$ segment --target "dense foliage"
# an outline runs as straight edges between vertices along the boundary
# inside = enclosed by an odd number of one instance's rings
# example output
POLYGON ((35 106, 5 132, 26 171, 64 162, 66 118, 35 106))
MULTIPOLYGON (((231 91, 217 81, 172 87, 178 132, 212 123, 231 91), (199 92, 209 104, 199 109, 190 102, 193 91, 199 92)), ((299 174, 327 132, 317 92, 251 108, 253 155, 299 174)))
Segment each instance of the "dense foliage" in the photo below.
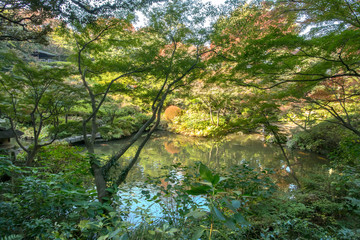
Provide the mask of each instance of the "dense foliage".
MULTIPOLYGON (((2 153, 0 157, 0 239, 356 239, 360 238, 360 122, 359 118, 360 74, 359 42, 360 34, 360 2, 354 0, 250 1, 228 1, 217 8, 209 3, 187 0, 156 1, 150 0, 125 1, 51 0, 11 1, 3 0, 0 4, 0 134, 2 153), (213 168, 212 162, 189 165, 187 159, 193 159, 191 151, 181 153, 180 146, 192 144, 184 141, 164 142, 166 155, 147 161, 151 164, 165 160, 176 164, 154 172, 144 184, 125 184, 129 175, 135 179, 145 171, 138 164, 141 158, 152 157, 139 155, 159 125, 169 131, 197 137, 219 137, 235 132, 260 133, 266 144, 273 143, 280 149, 282 169, 269 169, 264 166, 250 166, 244 159, 235 159, 232 166, 213 168), (330 160, 323 173, 297 178, 291 168, 290 149, 300 149, 302 154, 317 153, 330 160), (116 151, 100 156, 95 153, 95 141, 105 142, 130 137, 128 141, 122 141, 116 151), (284 173, 295 180, 295 186, 284 191, 273 177, 284 173), (139 201, 134 195, 150 205, 160 207, 160 216, 153 216, 148 208, 134 205, 139 201), (65 144, 62 140, 69 137, 82 140, 84 149, 65 144), (18 147, 6 145, 9 137, 13 137, 18 147), (140 13, 145 21, 136 25, 140 13), (131 218, 141 219, 135 224, 131 218)), ((210 159, 216 147, 216 143, 208 153, 210 159)))

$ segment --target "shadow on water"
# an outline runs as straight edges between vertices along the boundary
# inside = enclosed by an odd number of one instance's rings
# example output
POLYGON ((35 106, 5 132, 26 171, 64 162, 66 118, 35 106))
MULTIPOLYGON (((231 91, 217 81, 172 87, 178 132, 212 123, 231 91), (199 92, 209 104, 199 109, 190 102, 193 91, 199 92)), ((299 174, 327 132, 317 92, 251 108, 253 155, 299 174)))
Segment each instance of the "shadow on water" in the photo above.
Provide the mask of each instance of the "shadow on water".
MULTIPOLYGON (((147 143, 140 156, 140 160, 132 170, 128 178, 128 182, 143 181, 147 175, 152 176, 158 176, 162 174, 167 174, 160 167, 180 163, 185 166, 195 164, 193 163, 200 161, 212 169, 218 169, 222 167, 228 168, 246 162, 252 167, 260 169, 270 168, 274 169, 276 173, 273 177, 278 186, 283 190, 290 189, 297 185, 297 181, 293 177, 301 178, 313 173, 320 173, 324 171, 322 167, 328 161, 317 154, 295 150, 285 149, 289 158, 289 162, 284 157, 279 147, 275 145, 263 143, 259 135, 253 135, 233 134, 221 139, 198 138, 179 135, 167 132, 160 131, 155 133, 153 138, 147 143)), ((115 153, 126 140, 119 140, 97 144, 95 152, 105 158, 115 153)), ((128 160, 135 152, 135 148, 130 150, 119 165, 125 164, 128 160)))
MULTIPOLYGON (((281 150, 278 146, 264 143, 259 135, 253 135, 233 134, 221 139, 200 138, 184 136, 158 130, 147 144, 140 155, 140 160, 131 171, 128 177, 126 185, 122 186, 123 191, 121 193, 123 199, 129 200, 128 209, 130 213, 129 217, 131 222, 140 222, 139 216, 144 216, 141 211, 145 211, 149 214, 156 218, 161 218, 163 214, 158 206, 151 202, 147 202, 141 192, 143 188, 137 186, 146 180, 146 176, 155 177, 167 174, 166 170, 162 169, 163 166, 168 166, 177 163, 188 166, 200 161, 212 169, 218 169, 222 168, 229 169, 235 165, 247 163, 252 167, 261 170, 271 168, 275 173, 272 177, 274 181, 282 191, 290 191, 298 187, 298 180, 303 178, 310 174, 319 173, 326 173, 323 167, 327 162, 327 160, 316 154, 300 151, 292 151, 285 149, 288 159, 285 158, 281 150)), ((128 140, 120 140, 96 144, 96 153, 104 158, 106 158, 117 152, 121 145, 128 140)), ((128 158, 134 155, 136 148, 132 148, 120 162, 118 169, 121 170, 121 165, 125 165, 129 159, 128 158)), ((151 185, 146 189, 152 192, 151 185)), ((119 174, 115 171, 111 173, 114 175, 119 174)), ((200 198, 196 201, 204 201, 200 198)))

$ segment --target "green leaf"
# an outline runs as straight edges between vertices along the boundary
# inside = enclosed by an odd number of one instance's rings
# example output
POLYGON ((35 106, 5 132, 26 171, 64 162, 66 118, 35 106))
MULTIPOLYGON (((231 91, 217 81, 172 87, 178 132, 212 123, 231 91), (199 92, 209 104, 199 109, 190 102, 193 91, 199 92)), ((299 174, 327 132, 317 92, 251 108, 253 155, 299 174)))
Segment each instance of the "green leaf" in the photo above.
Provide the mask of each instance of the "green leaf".
POLYGON ((219 220, 224 221, 226 220, 222 212, 215 206, 211 207, 213 208, 213 213, 214 211, 215 215, 219 220))
POLYGON ((248 223, 244 217, 239 213, 237 213, 233 215, 235 216, 234 217, 237 223, 242 224, 248 224, 248 223))
POLYGON ((225 198, 221 199, 223 200, 228 208, 234 212, 236 212, 236 207, 235 209, 231 203, 230 205, 230 202, 225 198))
POLYGON ((169 233, 171 234, 176 232, 179 230, 176 228, 172 228, 168 231, 166 232, 169 233))
POLYGON ((216 184, 220 181, 220 177, 217 173, 214 177, 213 175, 213 178, 211 182, 214 186, 216 184))
POLYGON ((126 233, 120 237, 119 240, 128 240, 129 238, 129 237, 128 233, 126 233))
POLYGON ((238 195, 241 195, 243 193, 240 191, 234 191, 232 192, 238 195))
POLYGON ((228 227, 233 230, 236 230, 237 228, 236 224, 235 224, 231 218, 228 218, 224 224, 228 227))
POLYGON ((219 181, 217 182, 219 182, 229 179, 229 177, 220 177, 219 181))
POLYGON ((201 228, 199 229, 195 232, 195 233, 192 238, 192 240, 198 240, 202 236, 204 231, 206 230, 202 228, 201 228))
POLYGON ((233 200, 231 203, 234 208, 236 209, 240 208, 241 204, 242 203, 238 200, 233 200))
POLYGON ((191 189, 187 191, 188 194, 195 195, 200 195, 207 194, 208 192, 211 188, 212 187, 205 185, 201 185, 203 186, 198 186, 196 187, 192 186, 191 189))
POLYGON ((199 169, 199 171, 201 178, 210 182, 213 182, 213 175, 210 170, 207 166, 201 163, 199 169))
POLYGON ((105 235, 100 237, 96 240, 106 240, 108 237, 108 235, 105 235))
POLYGON ((129 234, 125 233, 125 234, 121 236, 119 240, 128 240, 129 238, 129 234))
POLYGON ((90 220, 81 220, 79 224, 77 225, 81 228, 79 229, 83 229, 87 228, 89 221, 90 220))
POLYGON ((110 239, 116 236, 117 234, 118 236, 118 233, 123 229, 119 228, 118 229, 110 233, 108 237, 110 239))
POLYGON ((206 181, 200 181, 201 184, 207 185, 211 187, 214 185, 210 182, 206 181))
POLYGON ((195 219, 201 218, 207 215, 207 212, 206 211, 202 211, 199 209, 195 209, 197 210, 192 211, 185 215, 185 217, 192 217, 197 218, 195 219))

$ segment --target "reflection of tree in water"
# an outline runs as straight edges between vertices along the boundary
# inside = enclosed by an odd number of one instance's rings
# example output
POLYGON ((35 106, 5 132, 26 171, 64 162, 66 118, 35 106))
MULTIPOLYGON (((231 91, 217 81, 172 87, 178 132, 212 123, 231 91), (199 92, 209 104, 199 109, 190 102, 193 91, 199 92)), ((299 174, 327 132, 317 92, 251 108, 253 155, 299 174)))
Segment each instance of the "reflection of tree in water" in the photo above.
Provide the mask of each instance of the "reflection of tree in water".
MULTIPOLYGON (((166 174, 166 170, 161 169, 162 166, 171 165, 175 163, 180 163, 185 166, 192 165, 196 162, 202 162, 211 168, 216 169, 224 168, 228 170, 231 166, 242 164, 246 161, 252 167, 260 169, 270 168, 274 169, 277 173, 275 177, 280 186, 289 187, 284 183, 295 183, 291 178, 291 174, 285 171, 289 165, 278 147, 270 144, 266 145, 256 137, 249 135, 234 135, 221 139, 217 139, 197 138, 163 132, 159 132, 152 140, 148 142, 141 154, 141 159, 129 175, 128 181, 134 181, 143 179, 146 174, 154 177, 162 174, 166 174)), ((317 155, 302 152, 286 150, 290 160, 291 171, 300 179, 310 173, 321 171, 321 165, 325 163, 324 160, 319 159, 317 155)), ((104 145, 97 145, 96 153, 110 155, 118 149, 123 140, 119 141, 109 142, 104 145)), ((128 156, 133 156, 131 149, 128 156)), ((115 176, 118 170, 111 173, 115 176)), ((127 162, 126 158, 122 160, 127 162)), ((117 169, 121 169, 120 165, 117 169)))
POLYGON ((164 146, 166 151, 171 154, 175 154, 180 152, 180 148, 178 146, 177 147, 173 141, 167 142, 168 141, 164 142, 164 146))

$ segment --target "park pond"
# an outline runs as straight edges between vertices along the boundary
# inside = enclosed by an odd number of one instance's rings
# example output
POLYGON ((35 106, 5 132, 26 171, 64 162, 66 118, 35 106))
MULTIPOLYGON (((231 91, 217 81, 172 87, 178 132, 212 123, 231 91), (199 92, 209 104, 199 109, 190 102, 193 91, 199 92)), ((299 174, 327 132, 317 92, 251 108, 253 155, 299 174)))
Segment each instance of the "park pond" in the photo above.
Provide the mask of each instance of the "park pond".
MULTIPOLYGON (((128 209, 130 213, 130 221, 134 223, 141 221, 138 216, 144 214, 135 214, 146 211, 155 218, 161 218, 163 212, 160 206, 151 202, 146 201, 144 197, 141 193, 144 189, 142 184, 148 177, 152 178, 167 174, 169 170, 162 167, 179 163, 183 166, 188 166, 193 165, 197 162, 201 162, 211 169, 230 168, 235 165, 247 164, 251 167, 259 170, 268 169, 273 169, 274 174, 271 177, 281 191, 289 192, 298 187, 298 180, 313 174, 318 173, 328 174, 328 170, 326 167, 328 161, 319 155, 303 151, 286 149, 289 161, 285 159, 278 145, 272 144, 267 144, 262 141, 262 136, 254 134, 249 135, 241 134, 232 134, 220 139, 190 137, 171 133, 163 131, 157 131, 142 151, 139 161, 133 168, 128 176, 127 183, 122 187, 121 196, 129 204, 128 209)), ((128 139, 99 143, 96 144, 96 154, 105 158, 110 155, 115 154, 128 139)), ((136 148, 129 151, 127 156, 120 163, 120 165, 126 165, 128 158, 134 155, 136 148)), ((183 173, 179 170, 174 173, 180 180, 183 173)), ((153 190, 150 185, 147 190, 151 193, 153 190)), ((204 200, 200 197, 196 200, 200 202, 204 200)))

